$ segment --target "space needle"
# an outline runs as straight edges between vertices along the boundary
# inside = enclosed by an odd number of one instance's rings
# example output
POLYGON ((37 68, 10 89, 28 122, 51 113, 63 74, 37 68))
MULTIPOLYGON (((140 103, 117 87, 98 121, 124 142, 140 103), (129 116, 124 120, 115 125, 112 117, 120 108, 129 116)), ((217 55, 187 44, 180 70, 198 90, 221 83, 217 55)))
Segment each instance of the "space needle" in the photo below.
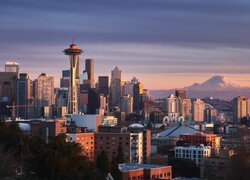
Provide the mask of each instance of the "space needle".
POLYGON ((78 114, 78 90, 79 82, 77 82, 77 72, 76 72, 79 67, 80 57, 81 53, 83 53, 82 49, 79 49, 76 44, 72 44, 71 43, 70 48, 64 50, 65 55, 67 55, 69 56, 70 72, 70 83, 68 95, 68 105, 67 103, 68 114, 78 114))

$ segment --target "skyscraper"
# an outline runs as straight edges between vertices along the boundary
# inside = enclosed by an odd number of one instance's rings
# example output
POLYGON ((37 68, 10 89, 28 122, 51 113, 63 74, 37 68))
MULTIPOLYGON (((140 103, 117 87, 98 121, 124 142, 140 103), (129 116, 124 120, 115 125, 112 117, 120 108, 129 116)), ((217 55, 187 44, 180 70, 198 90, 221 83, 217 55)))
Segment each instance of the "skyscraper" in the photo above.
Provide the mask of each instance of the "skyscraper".
POLYGON ((179 100, 177 97, 172 94, 170 94, 170 95, 167 99, 167 110, 168 114, 179 114, 180 111, 179 100))
POLYGON ((37 115, 41 116, 42 114, 41 110, 42 110, 43 107, 48 106, 50 107, 51 106, 55 104, 54 91, 54 77, 52 76, 48 76, 44 73, 42 73, 34 82, 34 91, 35 103, 36 111, 37 115))
POLYGON ((175 96, 178 98, 185 99, 186 97, 186 91, 182 89, 177 90, 175 92, 175 96))
POLYGON ((204 120, 204 101, 203 101, 200 99, 195 99, 197 100, 193 102, 193 120, 196 122, 203 122, 204 120))
POLYGON ((94 59, 86 59, 85 62, 85 70, 87 73, 88 79, 90 82, 91 89, 92 88, 94 88, 94 59))
POLYGON ((107 76, 99 76, 98 78, 99 90, 99 94, 103 94, 106 98, 109 94, 109 77, 107 76))
POLYGON ((87 73, 88 72, 84 71, 83 72, 81 75, 80 80, 81 78, 80 85, 80 101, 79 106, 80 104, 79 108, 83 113, 87 113, 87 109, 89 94, 89 90, 91 89, 90 80, 88 80, 87 73))
POLYGON ((7 61, 5 64, 5 72, 12 72, 17 74, 18 76, 19 74, 19 64, 16 62, 7 61))
POLYGON ((120 104, 121 113, 122 112, 126 112, 124 113, 129 114, 133 113, 133 97, 129 94, 127 95, 122 97, 120 104))
POLYGON ((97 90, 90 88, 92 89, 89 89, 88 93, 88 97, 87 112, 89 114, 96 114, 96 113, 100 106, 100 102, 99 97, 96 91, 97 90))
POLYGON ((62 70, 62 78, 60 80, 60 87, 63 88, 69 88, 70 84, 70 70, 62 70))
POLYGON ((9 105, 13 105, 15 99, 15 95, 17 74, 13 72, 0 72, 0 114, 8 116, 12 116, 11 115, 10 109, 5 106, 9 105))
POLYGON ((242 118, 244 118, 248 116, 250 112, 249 110, 250 108, 250 99, 249 99, 244 96, 239 96, 233 99, 233 106, 234 118, 233 120, 235 125, 239 125, 242 118))
POLYGON ((192 108, 192 104, 191 99, 186 98, 184 99, 179 99, 180 105, 180 115, 186 117, 184 118, 190 117, 192 112, 191 113, 192 108))
POLYGON ((68 109, 68 113, 71 114, 77 114, 78 112, 78 99, 80 99, 80 95, 78 98, 79 90, 80 92, 79 75, 80 77, 78 70, 79 72, 79 68, 80 56, 83 51, 76 46, 75 44, 71 44, 70 47, 70 48, 64 50, 65 55, 68 55, 69 57, 70 69, 70 83, 69 94, 68 109))
POLYGON ((133 111, 138 114, 140 113, 142 100, 142 96, 141 96, 143 93, 143 85, 139 82, 140 83, 134 84, 133 89, 133 111))
POLYGON ((67 107, 68 95, 68 88, 62 87, 60 88, 56 88, 55 90, 56 94, 55 92, 56 96, 55 103, 57 107, 57 108, 62 107, 67 107))
POLYGON ((204 113, 204 121, 208 123, 212 123, 215 122, 217 115, 217 110, 214 108, 205 108, 204 113))
POLYGON ((111 92, 111 103, 113 107, 118 106, 119 106, 119 104, 121 96, 121 70, 117 67, 115 67, 115 69, 111 71, 111 83, 110 87, 111 91, 110 94, 111 92))
POLYGON ((33 94, 32 83, 33 83, 29 77, 30 76, 26 73, 21 73, 19 79, 17 79, 16 88, 16 106, 17 104, 16 111, 17 117, 26 118, 27 118, 33 114, 33 108, 35 107, 32 107, 33 101, 33 94))

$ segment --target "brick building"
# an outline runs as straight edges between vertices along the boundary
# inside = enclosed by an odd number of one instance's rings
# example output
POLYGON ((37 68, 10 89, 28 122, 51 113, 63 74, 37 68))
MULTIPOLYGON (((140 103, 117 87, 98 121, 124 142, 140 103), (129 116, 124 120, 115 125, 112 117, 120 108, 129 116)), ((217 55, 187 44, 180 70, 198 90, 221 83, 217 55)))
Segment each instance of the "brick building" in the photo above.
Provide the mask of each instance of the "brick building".
POLYGON ((147 180, 154 180, 158 179, 167 180, 171 180, 172 178, 172 167, 170 166, 165 166, 146 164, 127 163, 122 163, 124 164, 119 164, 119 168, 122 173, 122 179, 125 180, 142 180, 140 179, 147 180))
POLYGON ((149 163, 150 161, 151 147, 151 133, 149 130, 143 129, 144 128, 135 124, 134 124, 127 129, 127 130, 121 127, 120 126, 120 130, 116 127, 99 127, 100 132, 96 133, 95 134, 95 157, 97 157, 104 149, 107 154, 109 159, 110 161, 114 155, 115 156, 116 156, 119 145, 121 145, 123 149, 125 162, 144 163, 149 163))
POLYGON ((83 156, 87 157, 89 160, 93 161, 94 159, 95 140, 95 137, 94 132, 88 132, 86 128, 68 127, 67 140, 71 142, 75 142, 80 144, 82 148, 82 152, 83 156))
POLYGON ((209 134, 197 133, 195 134, 184 134, 180 135, 180 140, 191 143, 193 145, 202 144, 206 145, 210 145, 213 148, 220 148, 221 142, 221 137, 214 134, 209 134))

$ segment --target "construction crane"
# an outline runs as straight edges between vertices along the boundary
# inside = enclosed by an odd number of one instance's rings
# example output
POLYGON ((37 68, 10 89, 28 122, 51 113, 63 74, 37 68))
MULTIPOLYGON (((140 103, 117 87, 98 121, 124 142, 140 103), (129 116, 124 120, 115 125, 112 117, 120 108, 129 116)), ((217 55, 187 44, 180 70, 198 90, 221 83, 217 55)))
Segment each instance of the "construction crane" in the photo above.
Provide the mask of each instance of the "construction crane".
POLYGON ((22 107, 31 107, 34 105, 15 105, 14 101, 12 105, 12 106, 7 105, 6 107, 8 108, 12 108, 12 119, 15 120, 16 118, 16 109, 22 107))

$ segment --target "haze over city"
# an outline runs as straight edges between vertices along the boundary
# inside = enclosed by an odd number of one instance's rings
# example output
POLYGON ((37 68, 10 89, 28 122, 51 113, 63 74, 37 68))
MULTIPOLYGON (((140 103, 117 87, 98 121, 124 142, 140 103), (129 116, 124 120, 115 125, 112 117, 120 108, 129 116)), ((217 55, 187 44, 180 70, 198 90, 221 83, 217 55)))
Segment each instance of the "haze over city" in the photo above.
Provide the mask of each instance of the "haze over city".
MULTIPOLYGON (((69 67, 62 50, 66 48, 74 39, 77 45, 83 49, 82 59, 89 58, 95 59, 95 75, 110 75, 110 71, 117 65, 121 70, 123 78, 128 80, 135 76, 149 89, 158 89, 179 88, 187 86, 197 82, 202 82, 214 75, 222 74, 244 86, 250 86, 249 79, 250 52, 249 48, 250 40, 248 35, 250 28, 249 20, 250 16, 250 2, 245 0, 202 1, 198 0, 143 0, 127 1, 105 0, 83 1, 77 0, 72 3, 66 0, 56 1, 34 1, 30 0, 20 1, 16 0, 12 1, 2 0, 0 8, 0 19, 1 23, 0 30, 0 68, 3 69, 4 61, 11 60, 18 62, 21 67, 21 72, 29 72, 32 78, 36 78, 40 73, 44 72, 55 77, 55 83, 58 87, 61 70, 69 67)), ((81 65, 82 71, 84 64, 83 59, 81 65)))

